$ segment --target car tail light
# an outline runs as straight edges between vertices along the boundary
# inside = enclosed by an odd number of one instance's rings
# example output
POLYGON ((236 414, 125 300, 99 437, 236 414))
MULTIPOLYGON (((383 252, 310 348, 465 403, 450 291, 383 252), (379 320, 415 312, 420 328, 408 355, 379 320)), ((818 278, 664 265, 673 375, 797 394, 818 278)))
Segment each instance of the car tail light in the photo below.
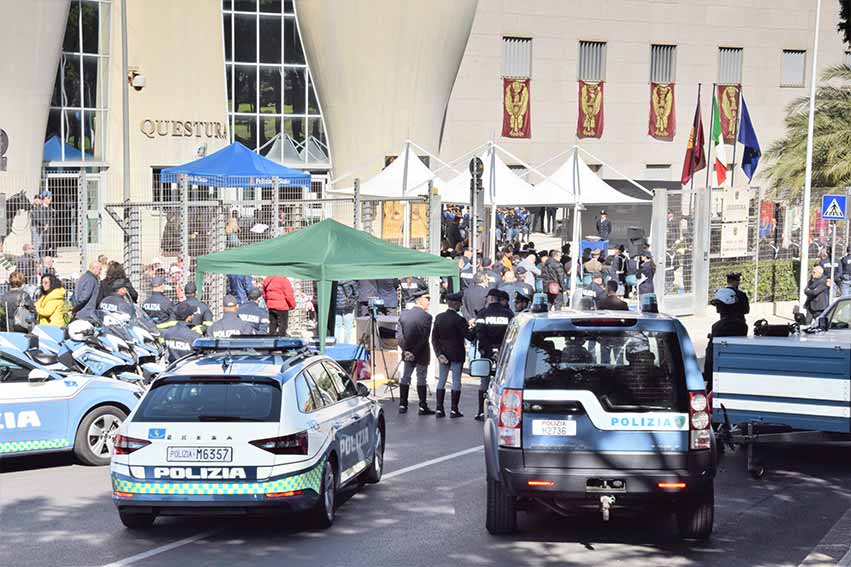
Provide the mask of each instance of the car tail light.
POLYGON ((681 490, 686 488, 687 486, 686 482, 660 482, 656 485, 661 489, 672 490, 681 490))
POLYGON ((250 441, 250 444, 269 452, 278 455, 308 455, 308 433, 305 431, 295 434, 286 436, 250 441))
POLYGON ((505 447, 521 448, 522 444, 521 431, 522 415, 522 390, 510 389, 504 389, 501 394, 498 417, 499 439, 499 445, 505 447))
POLYGON ((552 487, 556 484, 554 481, 534 480, 529 480, 526 484, 530 487, 552 487))
POLYGON ((114 454, 121 455, 128 455, 152 443, 150 441, 141 439, 133 438, 119 434, 114 437, 113 443, 114 447, 114 454))
POLYGON ((709 449, 711 446, 711 419, 708 410, 708 399, 703 391, 689 392, 689 412, 690 450, 698 450, 709 449))

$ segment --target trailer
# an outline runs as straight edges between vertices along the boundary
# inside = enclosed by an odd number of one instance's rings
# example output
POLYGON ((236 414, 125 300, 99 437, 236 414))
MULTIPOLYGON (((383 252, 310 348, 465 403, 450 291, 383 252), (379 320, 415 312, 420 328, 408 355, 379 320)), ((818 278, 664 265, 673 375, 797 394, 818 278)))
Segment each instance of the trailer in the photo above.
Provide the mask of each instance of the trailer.
POLYGON ((762 478, 766 469, 759 459, 758 448, 761 442, 819 443, 851 440, 851 338, 847 332, 796 334, 786 337, 724 337, 713 340, 713 421, 719 434, 719 449, 743 447, 747 450, 748 471, 755 478, 762 478))

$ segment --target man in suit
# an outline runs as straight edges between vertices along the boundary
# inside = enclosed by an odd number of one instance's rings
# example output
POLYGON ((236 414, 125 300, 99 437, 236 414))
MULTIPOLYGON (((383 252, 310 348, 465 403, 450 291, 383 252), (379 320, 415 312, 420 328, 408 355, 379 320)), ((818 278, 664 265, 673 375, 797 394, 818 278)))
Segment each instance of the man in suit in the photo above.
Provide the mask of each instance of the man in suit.
POLYGON ((435 415, 434 411, 427 407, 427 372, 430 359, 429 341, 431 333, 432 317, 428 312, 430 298, 428 293, 424 292, 417 297, 411 309, 404 310, 400 315, 397 328, 397 339, 403 354, 403 373, 400 385, 400 398, 399 413, 407 413, 408 397, 412 375, 416 370, 417 382, 416 388, 419 399, 418 415, 435 415))
POLYGON ((459 312, 461 306, 463 294, 459 292, 446 295, 448 309, 435 318, 431 339, 434 351, 439 361, 439 376, 436 392, 436 418, 445 418, 444 406, 445 392, 445 386, 448 376, 452 372, 451 407, 450 418, 459 418, 464 416, 459 409, 461 386, 462 369, 465 358, 465 341, 469 328, 467 321, 459 312))

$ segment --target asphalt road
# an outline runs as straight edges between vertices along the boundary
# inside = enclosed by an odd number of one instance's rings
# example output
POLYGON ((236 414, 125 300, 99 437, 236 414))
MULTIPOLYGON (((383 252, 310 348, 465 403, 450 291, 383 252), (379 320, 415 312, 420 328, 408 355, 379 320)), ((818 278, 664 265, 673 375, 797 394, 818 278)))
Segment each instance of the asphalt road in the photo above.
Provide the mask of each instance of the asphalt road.
POLYGON ((309 531, 300 519, 275 520, 159 518, 152 529, 132 533, 122 528, 111 501, 107 468, 82 467, 63 455, 5 461, 0 481, 1 565, 75 566, 114 565, 164 566, 369 565, 380 566, 489 565, 711 565, 738 566, 799 565, 830 530, 845 529, 839 521, 851 505, 851 448, 773 448, 765 452, 769 473, 761 482, 749 479, 742 454, 726 455, 716 485, 715 535, 707 544, 687 545, 678 540, 672 518, 656 510, 616 513, 607 525, 593 512, 563 518, 542 510, 520 515, 519 532, 511 537, 490 537, 484 529, 485 487, 480 423, 473 421, 474 390, 464 390, 465 420, 439 420, 410 413, 401 417, 387 401, 388 439, 385 480, 342 495, 336 524, 327 531, 309 531))

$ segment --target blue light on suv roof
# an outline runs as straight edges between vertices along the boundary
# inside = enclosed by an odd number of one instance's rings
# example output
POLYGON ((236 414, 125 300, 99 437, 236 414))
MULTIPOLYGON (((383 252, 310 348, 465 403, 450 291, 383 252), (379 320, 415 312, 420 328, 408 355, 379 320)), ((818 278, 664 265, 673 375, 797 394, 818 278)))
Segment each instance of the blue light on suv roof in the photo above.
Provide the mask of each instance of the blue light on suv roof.
POLYGON ((303 339, 272 337, 267 338, 228 338, 224 339, 210 338, 197 338, 193 344, 194 349, 207 351, 216 350, 226 351, 231 350, 270 350, 278 351, 302 349, 311 343, 303 339))

